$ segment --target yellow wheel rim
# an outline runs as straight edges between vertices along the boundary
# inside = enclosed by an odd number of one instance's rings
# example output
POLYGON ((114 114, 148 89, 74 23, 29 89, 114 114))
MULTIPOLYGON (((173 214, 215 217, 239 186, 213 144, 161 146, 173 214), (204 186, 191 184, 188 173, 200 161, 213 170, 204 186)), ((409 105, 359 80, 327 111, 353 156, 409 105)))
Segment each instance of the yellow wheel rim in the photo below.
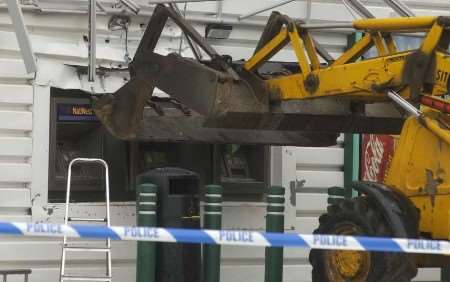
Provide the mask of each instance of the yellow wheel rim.
MULTIPOLYGON (((326 264, 326 268, 331 281, 336 282, 362 282, 366 281, 370 271, 371 260, 370 253, 357 251, 325 251, 326 264)), ((341 226, 336 230, 336 234, 343 235, 351 235, 360 234, 360 231, 358 227, 350 224, 346 224, 341 226)))

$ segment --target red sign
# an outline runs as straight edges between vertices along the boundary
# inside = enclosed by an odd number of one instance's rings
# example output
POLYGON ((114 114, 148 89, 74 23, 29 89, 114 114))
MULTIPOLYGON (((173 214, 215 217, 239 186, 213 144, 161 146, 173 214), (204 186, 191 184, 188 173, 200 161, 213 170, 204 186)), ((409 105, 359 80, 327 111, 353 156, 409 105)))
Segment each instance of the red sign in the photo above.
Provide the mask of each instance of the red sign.
POLYGON ((362 137, 362 148, 361 171, 362 180, 364 181, 383 182, 387 173, 394 153, 395 147, 395 140, 393 136, 389 135, 384 135, 364 134, 362 137))

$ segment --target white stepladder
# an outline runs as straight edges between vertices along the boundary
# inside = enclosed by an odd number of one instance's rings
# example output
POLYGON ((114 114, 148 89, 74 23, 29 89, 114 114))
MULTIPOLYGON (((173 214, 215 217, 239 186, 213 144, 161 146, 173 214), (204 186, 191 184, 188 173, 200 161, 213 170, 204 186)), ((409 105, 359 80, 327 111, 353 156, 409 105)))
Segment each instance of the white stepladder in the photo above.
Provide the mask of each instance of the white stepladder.
MULTIPOLYGON (((103 159, 81 158, 76 158, 71 161, 68 168, 67 188, 65 212, 65 226, 70 222, 105 222, 107 227, 110 227, 110 210, 109 187, 109 172, 107 163, 103 159), (106 212, 106 218, 85 218, 69 217, 70 192, 71 187, 72 167, 76 163, 94 163, 102 165, 105 170, 105 180, 106 212)), ((70 245, 68 244, 66 235, 63 239, 62 254, 60 273, 60 282, 67 281, 96 281, 111 282, 112 280, 111 245, 111 240, 107 239, 104 246, 99 247, 70 245), (105 253, 106 257, 106 276, 101 277, 81 275, 65 275, 66 258, 67 252, 78 252, 105 253)))

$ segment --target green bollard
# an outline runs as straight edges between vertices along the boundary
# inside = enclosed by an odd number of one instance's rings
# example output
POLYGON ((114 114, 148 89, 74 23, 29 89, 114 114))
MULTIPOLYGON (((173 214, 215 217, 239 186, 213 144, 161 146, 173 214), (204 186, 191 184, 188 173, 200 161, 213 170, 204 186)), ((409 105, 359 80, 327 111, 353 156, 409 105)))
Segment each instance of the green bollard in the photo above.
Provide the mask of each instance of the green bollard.
MULTIPOLYGON (((222 201, 223 187, 216 185, 208 185, 206 188, 204 211, 204 229, 219 230, 222 228, 222 201)), ((203 282, 220 282, 220 271, 221 249, 219 245, 203 245, 203 282)))
MULTIPOLYGON (((274 186, 269 189, 267 199, 268 207, 267 205, 266 228, 266 232, 277 232, 284 233, 284 213, 285 209, 284 205, 285 201, 285 189, 282 187, 274 186)), ((265 282, 282 282, 283 278, 283 248, 277 247, 267 247, 265 251, 265 282)))
POLYGON ((442 267, 441 270, 441 282, 450 282, 450 268, 448 267, 442 267))
MULTIPOLYGON (((137 190, 137 225, 144 227, 157 227, 157 217, 156 213, 157 205, 157 186, 155 185, 146 183, 138 185, 137 190)), ((137 267, 136 282, 155 282, 156 272, 156 243, 152 242, 137 242, 137 267)))

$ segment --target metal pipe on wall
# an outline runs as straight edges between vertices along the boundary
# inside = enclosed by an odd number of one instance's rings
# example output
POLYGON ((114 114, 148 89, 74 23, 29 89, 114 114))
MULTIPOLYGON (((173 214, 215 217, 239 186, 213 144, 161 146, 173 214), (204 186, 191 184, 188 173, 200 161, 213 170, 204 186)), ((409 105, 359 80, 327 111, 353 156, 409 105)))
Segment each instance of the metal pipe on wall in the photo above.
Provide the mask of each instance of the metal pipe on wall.
POLYGON ((375 18, 375 16, 365 7, 363 3, 358 0, 343 0, 344 4, 346 4, 349 6, 363 18, 375 18))
POLYGON ((11 18, 12 23, 17 39, 23 60, 24 61, 27 73, 32 73, 37 71, 37 68, 34 53, 26 27, 24 21, 22 11, 17 1, 18 0, 7 0, 7 4, 8 12, 11 18))
POLYGON ((140 6, 138 4, 131 0, 120 0, 120 4, 121 3, 131 10, 133 13, 138 14, 140 10, 140 6))
POLYGON ((414 12, 413 11, 409 9, 409 7, 399 0, 382 0, 388 5, 396 12, 401 16, 404 17, 412 17, 416 16, 414 12))
POLYGON ((88 49, 88 56, 89 60, 88 75, 88 81, 93 82, 95 81, 96 69, 96 6, 97 8, 96 0, 90 0, 89 3, 89 26, 88 49))
POLYGON ((307 10, 305 20, 305 22, 307 22, 311 20, 312 12, 312 0, 307 0, 307 10))
POLYGON ((296 0, 285 0, 283 1, 269 6, 261 9, 259 9, 250 13, 243 15, 239 17, 239 20, 242 20, 250 17, 264 12, 281 6, 285 5, 294 1, 296 0))
POLYGON ((96 4, 97 6, 102 12, 106 13, 107 12, 107 8, 100 2, 98 0, 96 4))
POLYGON ((217 19, 221 20, 223 15, 223 2, 221 1, 220 0, 217 4, 217 19))

